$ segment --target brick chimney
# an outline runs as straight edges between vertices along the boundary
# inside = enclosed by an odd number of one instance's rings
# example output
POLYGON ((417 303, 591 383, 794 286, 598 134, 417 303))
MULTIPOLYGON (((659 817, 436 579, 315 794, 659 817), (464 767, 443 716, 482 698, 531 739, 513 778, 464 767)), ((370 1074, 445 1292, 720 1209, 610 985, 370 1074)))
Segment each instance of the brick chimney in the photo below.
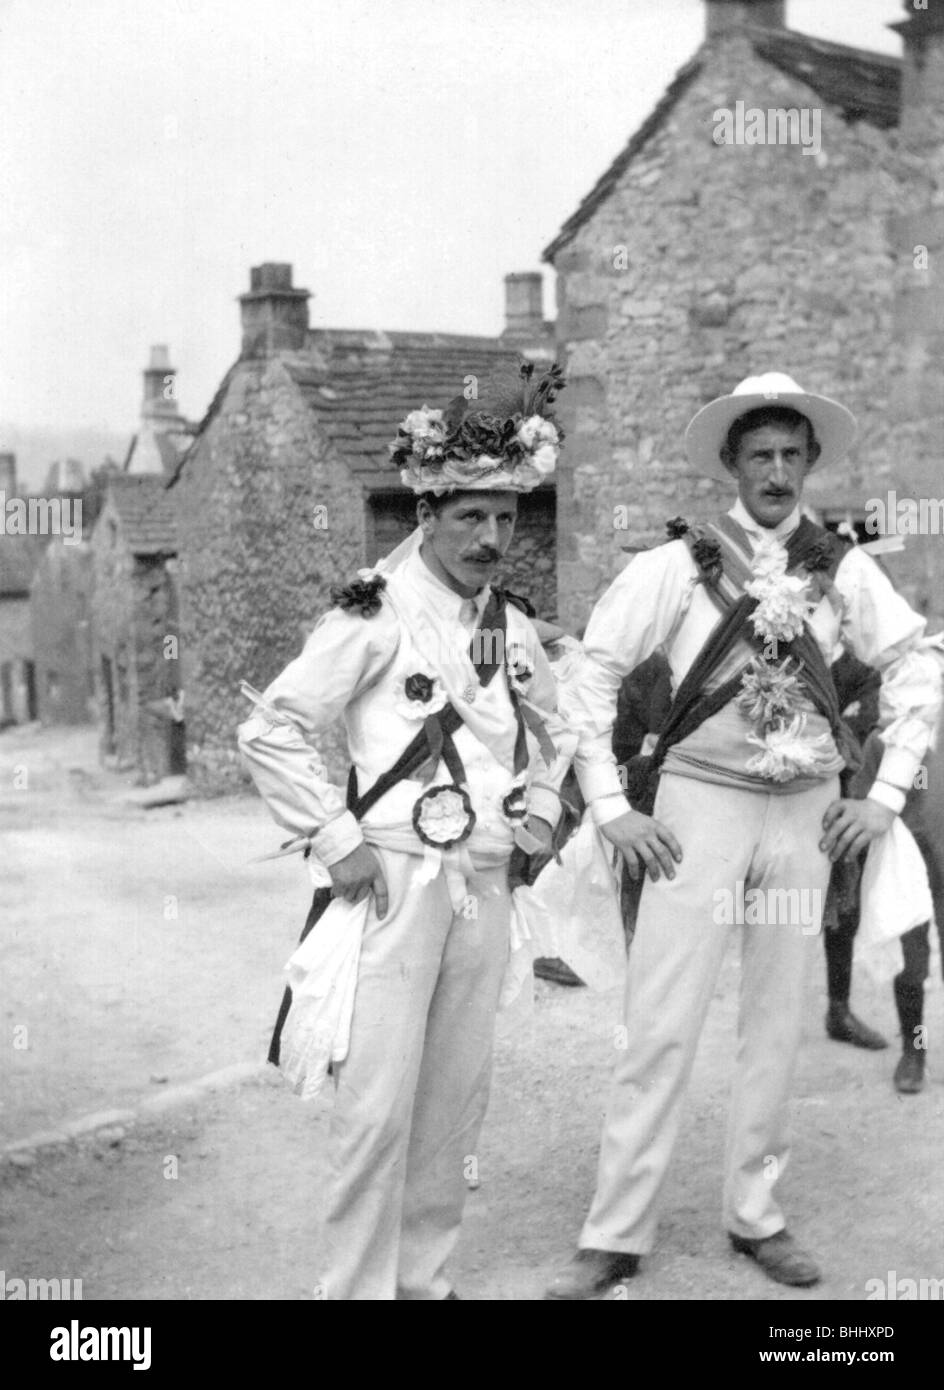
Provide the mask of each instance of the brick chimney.
POLYGON ((149 364, 143 371, 144 389, 141 413, 144 418, 177 420, 179 414, 176 391, 176 369, 170 363, 169 351, 166 345, 160 344, 151 346, 149 364))
POLYGON ((251 269, 250 290, 240 296, 242 327, 242 357, 264 357, 283 351, 297 351, 304 347, 309 327, 308 302, 310 291, 292 287, 292 265, 287 263, 265 263, 251 269))
POLYGON ((541 272, 510 273, 504 277, 505 293, 505 327, 501 337, 508 339, 533 339, 544 334, 543 299, 543 281, 541 272))
POLYGON ((0 491, 8 498, 17 496, 17 480, 16 455, 12 452, 1 452, 0 457, 0 491))
POLYGON ((786 26, 786 0, 706 0, 706 39, 735 33, 748 25, 761 26, 783 30, 786 26))

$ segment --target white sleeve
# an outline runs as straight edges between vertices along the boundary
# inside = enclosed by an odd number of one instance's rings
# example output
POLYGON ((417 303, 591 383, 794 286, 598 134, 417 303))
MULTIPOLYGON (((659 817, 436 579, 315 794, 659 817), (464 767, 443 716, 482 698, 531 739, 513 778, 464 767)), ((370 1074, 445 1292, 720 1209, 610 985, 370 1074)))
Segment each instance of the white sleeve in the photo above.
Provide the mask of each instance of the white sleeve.
POLYGON ((625 813, 627 806, 611 745, 620 686, 624 678, 668 639, 675 628, 690 595, 697 570, 685 541, 677 539, 634 557, 594 607, 583 641, 583 658, 575 663, 561 691, 561 708, 565 721, 579 734, 575 766, 582 793, 598 826, 625 813))
POLYGON ((278 824, 309 841, 319 861, 328 868, 356 848, 363 840, 357 821, 346 807, 346 793, 330 781, 317 745, 317 737, 339 718, 348 704, 378 677, 394 655, 400 637, 397 618, 387 604, 371 618, 334 609, 317 624, 299 657, 290 663, 255 702, 254 712, 238 729, 238 746, 257 788, 278 824))
POLYGON ((924 638, 926 620, 913 610, 871 558, 852 548, 839 564, 835 581, 843 600, 842 638, 859 659, 879 669, 883 678, 879 694, 879 728, 885 751, 869 796, 896 811, 901 810, 932 738, 941 709, 941 675, 939 659, 928 650, 924 638))

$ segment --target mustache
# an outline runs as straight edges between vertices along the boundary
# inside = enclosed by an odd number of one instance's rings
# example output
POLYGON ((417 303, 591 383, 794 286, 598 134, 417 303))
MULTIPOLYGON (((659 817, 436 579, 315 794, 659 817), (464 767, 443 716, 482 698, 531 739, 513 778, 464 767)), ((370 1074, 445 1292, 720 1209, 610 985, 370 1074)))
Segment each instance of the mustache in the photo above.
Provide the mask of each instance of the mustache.
POLYGON ((495 563, 500 559, 500 555, 498 551, 491 548, 465 556, 466 561, 476 562, 477 561, 495 563))

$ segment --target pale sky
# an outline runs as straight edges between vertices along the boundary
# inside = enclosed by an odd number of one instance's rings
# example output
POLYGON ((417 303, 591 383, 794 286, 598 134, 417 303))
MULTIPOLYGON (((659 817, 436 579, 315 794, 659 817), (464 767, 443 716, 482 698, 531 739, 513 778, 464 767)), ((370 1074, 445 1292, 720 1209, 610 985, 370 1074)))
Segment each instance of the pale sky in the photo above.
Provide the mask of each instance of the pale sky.
MULTIPOLYGON (((184 414, 199 419, 239 347, 238 294, 248 287, 249 267, 267 259, 293 262, 296 284, 310 289, 313 325, 496 333, 502 328, 504 273, 539 268, 541 252, 703 38, 703 0, 267 0, 0 0, 0 449, 3 425, 135 429, 149 344, 170 344, 184 414)), ((884 25, 903 16, 900 0, 790 0, 787 21, 795 29, 897 54, 901 44, 884 25)), ((553 313, 550 272, 546 270, 548 314, 553 313)))

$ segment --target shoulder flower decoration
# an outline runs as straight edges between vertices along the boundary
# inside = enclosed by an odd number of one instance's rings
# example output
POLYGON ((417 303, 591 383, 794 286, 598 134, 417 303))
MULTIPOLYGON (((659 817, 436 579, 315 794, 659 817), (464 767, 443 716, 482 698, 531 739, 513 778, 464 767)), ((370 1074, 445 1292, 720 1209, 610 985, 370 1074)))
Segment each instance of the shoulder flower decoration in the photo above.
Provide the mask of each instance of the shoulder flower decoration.
POLYGON ((506 671, 509 687, 514 693, 522 697, 526 697, 534 674, 534 668, 528 661, 524 648, 514 643, 509 645, 506 651, 506 671))
POLYGON ((718 540, 705 536, 700 536, 692 543, 692 555, 701 572, 701 577, 706 584, 713 586, 720 580, 723 570, 721 547, 718 540))
POLYGON ((330 601, 332 606, 346 610, 360 612, 363 617, 370 617, 379 612, 382 605, 381 593, 387 585, 383 575, 377 574, 366 578, 359 578, 344 586, 334 585, 330 587, 330 601))
POLYGON ((414 805, 413 814, 413 824, 419 838, 425 845, 442 850, 449 849, 467 839, 474 827, 476 819, 469 796, 463 788, 455 784, 438 784, 421 795, 414 805))
POLYGON ((690 529, 688 522, 682 516, 677 516, 666 521, 666 530, 669 539, 678 539, 684 536, 690 529))
POLYGON ((440 678, 418 672, 407 676, 398 692, 395 707, 398 713, 408 720, 424 720, 427 716, 437 713, 445 707, 448 698, 440 678))

